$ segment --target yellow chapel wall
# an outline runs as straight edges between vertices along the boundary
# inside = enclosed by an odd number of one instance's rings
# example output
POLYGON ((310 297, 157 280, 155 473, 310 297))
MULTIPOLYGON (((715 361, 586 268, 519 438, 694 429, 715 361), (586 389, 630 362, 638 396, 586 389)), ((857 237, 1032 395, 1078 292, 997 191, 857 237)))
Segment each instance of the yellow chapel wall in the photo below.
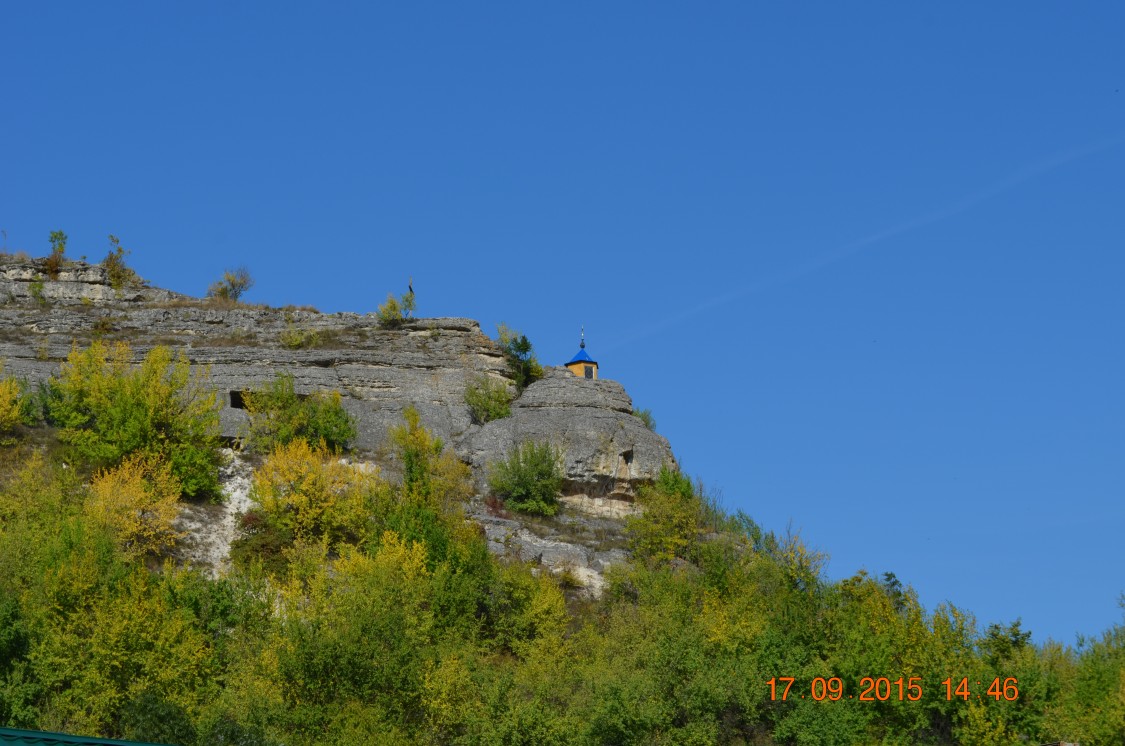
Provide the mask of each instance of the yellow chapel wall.
POLYGON ((598 367, 596 363, 580 362, 573 362, 575 363, 570 363, 565 366, 573 373, 580 378, 585 378, 585 366, 590 365, 593 369, 593 378, 595 381, 598 377, 598 367))

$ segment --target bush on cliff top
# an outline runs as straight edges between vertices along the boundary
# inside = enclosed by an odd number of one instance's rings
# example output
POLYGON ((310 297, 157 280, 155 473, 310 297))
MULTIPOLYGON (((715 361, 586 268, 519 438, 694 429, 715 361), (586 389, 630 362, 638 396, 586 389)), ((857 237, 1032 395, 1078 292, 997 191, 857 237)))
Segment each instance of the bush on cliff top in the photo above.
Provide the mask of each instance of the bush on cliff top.
POLYGON ((51 280, 57 280, 64 262, 64 257, 68 236, 62 231, 52 231, 49 236, 49 240, 51 244, 51 252, 44 261, 44 265, 46 273, 51 280))
POLYGON ((126 288, 142 286, 143 282, 137 273, 126 264, 125 258, 130 252, 122 247, 118 238, 111 234, 108 238, 111 246, 109 251, 102 262, 108 280, 112 288, 119 293, 126 288))
POLYGON ((501 323, 498 327, 498 342, 505 356, 517 388, 517 393, 521 393, 527 386, 543 377, 544 369, 534 354, 532 344, 526 336, 501 323))
POLYGON ((237 303, 243 294, 255 284, 247 268, 243 266, 238 268, 225 270, 221 279, 211 284, 207 292, 207 297, 216 300, 237 303))
POLYGON ((378 306, 377 315, 380 327, 391 329, 401 326, 406 319, 416 309, 416 301, 414 291, 410 291, 397 298, 392 293, 388 293, 386 302, 378 306))

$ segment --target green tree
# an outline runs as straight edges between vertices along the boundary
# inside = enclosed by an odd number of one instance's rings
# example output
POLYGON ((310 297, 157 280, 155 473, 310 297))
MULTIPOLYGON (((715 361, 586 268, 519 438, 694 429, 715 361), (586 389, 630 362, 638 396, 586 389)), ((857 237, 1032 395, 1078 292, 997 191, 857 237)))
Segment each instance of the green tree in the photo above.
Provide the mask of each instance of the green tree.
MULTIPOLYGON (((291 580, 283 587, 279 599, 280 635, 268 641, 263 651, 263 669, 283 707, 294 716, 293 729, 308 734, 299 743, 342 743, 388 742, 370 735, 389 726, 400 728, 415 720, 420 708, 424 679, 436 654, 430 578, 424 544, 403 542, 392 532, 385 532, 375 551, 368 555, 346 546, 335 560, 318 548, 311 548, 308 562, 293 562, 291 580), (359 738, 366 731, 367 741, 359 738)), ((411 742, 400 735, 396 743, 411 742)))
POLYGON ((68 236, 62 231, 52 231, 49 235, 49 240, 51 244, 51 251, 45 261, 45 267, 48 277, 52 280, 57 280, 64 262, 64 257, 68 236))
POLYGON ((120 240, 112 234, 108 236, 111 247, 103 261, 102 265, 112 288, 118 293, 127 288, 142 285, 141 279, 133 269, 127 266, 125 258, 130 252, 124 249, 120 244, 120 240))
POLYGON ((28 657, 32 673, 42 686, 40 726, 55 730, 113 733, 123 709, 137 693, 147 690, 189 712, 198 708, 205 694, 204 683, 212 672, 211 646, 206 635, 182 609, 176 607, 172 579, 153 574, 138 564, 126 571, 101 559, 96 545, 76 534, 56 546, 65 551, 54 558, 47 583, 37 592, 41 615, 28 657))
MULTIPOLYGON (((1096 746, 1125 743, 1125 623, 1118 623, 1100 635, 1079 638, 1077 649, 1060 650, 1048 644, 1041 655, 1045 668, 1050 668, 1054 694, 1042 707, 1046 712, 1042 739, 1075 741, 1096 746)), ((1020 679, 1021 699, 1025 683, 1020 679)), ((1125 595, 1121 605, 1125 609, 1125 595)))
POLYGON ((416 298, 414 292, 411 290, 396 299, 393 293, 388 293, 386 302, 378 306, 377 317, 381 327, 391 329, 400 327, 416 308, 416 298))
POLYGON ((504 354, 517 389, 517 394, 521 392, 530 384, 544 376, 544 370, 534 354, 532 344, 526 336, 500 323, 498 327, 498 342, 504 354))
POLYGON ((509 416, 511 412, 510 408, 512 397, 509 386, 486 375, 482 375, 473 379, 466 387, 464 398, 465 402, 469 407, 473 421, 478 424, 482 424, 509 416))
POLYGON ((247 442, 251 449, 263 453, 271 451, 275 446, 299 439, 314 447, 323 442, 328 448, 335 450, 345 449, 356 436, 357 430, 354 418, 344 409, 340 392, 318 392, 302 397, 295 393, 293 375, 278 373, 272 382, 261 389, 244 393, 244 400, 250 420, 247 442))
POLYGON ((637 557, 657 562, 667 562, 674 558, 688 558, 700 532, 703 513, 703 504, 690 479, 678 471, 664 466, 655 483, 639 490, 636 503, 643 509, 640 514, 628 519, 627 524, 631 549, 637 557))
POLYGON ((238 302, 244 293, 254 286, 254 282, 247 267, 242 266, 234 269, 226 269, 221 279, 211 284, 208 289, 207 294, 208 298, 234 303, 238 302))
POLYGON ((431 433, 421 425, 419 412, 412 405, 403 411, 404 424, 390 429, 390 439, 402 464, 404 491, 413 491, 423 495, 429 495, 434 464, 442 454, 444 445, 440 438, 434 438, 431 433))
POLYGON ((489 464, 489 485, 495 495, 503 499, 508 507, 523 512, 551 516, 558 512, 558 499, 563 482, 561 453, 549 443, 537 443, 529 441, 517 446, 509 455, 507 459, 489 464))
POLYGON ((57 376, 48 383, 47 412, 51 422, 61 428, 59 439, 70 444, 76 453, 91 465, 104 468, 118 464, 126 456, 133 453, 157 455, 167 462, 188 496, 218 494, 219 420, 216 392, 205 384, 204 373, 193 373, 185 355, 174 356, 169 347, 155 346, 138 366, 132 366, 129 346, 119 343, 110 348, 97 341, 85 350, 73 349, 57 376))
POLYGON ((197 736, 193 723, 183 708, 170 701, 154 690, 146 689, 130 699, 121 710, 121 728, 125 736, 132 740, 166 744, 180 744, 190 746, 196 742, 197 736))

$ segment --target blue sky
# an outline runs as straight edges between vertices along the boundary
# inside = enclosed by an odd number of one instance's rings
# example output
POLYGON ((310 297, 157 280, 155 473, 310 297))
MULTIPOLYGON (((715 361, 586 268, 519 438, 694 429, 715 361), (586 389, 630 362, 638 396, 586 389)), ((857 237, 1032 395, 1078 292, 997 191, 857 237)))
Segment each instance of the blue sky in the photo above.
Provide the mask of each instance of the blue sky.
POLYGON ((894 571, 930 607, 947 600, 974 612, 981 624, 1021 618, 1039 641, 1097 633, 1122 618, 1117 596, 1125 589, 1125 323, 1125 46, 1125 6, 1111 2, 1074 4, 687 3, 77 3, 6 3, 0 10, 0 222, 6 250, 46 254, 50 230, 66 230, 72 256, 104 257, 109 232, 119 236, 139 272, 157 285, 200 295, 225 267, 246 264, 258 282, 246 300, 366 312, 413 277, 421 315, 470 315, 492 333, 501 320, 529 334, 544 362, 563 363, 576 351, 580 324, 605 376, 623 382, 639 407, 650 408, 686 470, 770 529, 793 530, 830 557, 829 576, 894 571))

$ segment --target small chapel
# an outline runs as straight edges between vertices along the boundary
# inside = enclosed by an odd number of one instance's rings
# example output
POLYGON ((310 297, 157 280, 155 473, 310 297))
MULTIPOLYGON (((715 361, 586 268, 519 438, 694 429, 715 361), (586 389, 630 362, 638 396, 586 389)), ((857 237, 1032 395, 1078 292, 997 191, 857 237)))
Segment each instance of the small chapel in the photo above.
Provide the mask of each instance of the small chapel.
POLYGON ((578 352, 565 366, 568 369, 575 375, 581 378, 596 380, 598 377, 598 363, 590 357, 586 350, 586 346, 583 329, 582 328, 580 348, 578 352))

